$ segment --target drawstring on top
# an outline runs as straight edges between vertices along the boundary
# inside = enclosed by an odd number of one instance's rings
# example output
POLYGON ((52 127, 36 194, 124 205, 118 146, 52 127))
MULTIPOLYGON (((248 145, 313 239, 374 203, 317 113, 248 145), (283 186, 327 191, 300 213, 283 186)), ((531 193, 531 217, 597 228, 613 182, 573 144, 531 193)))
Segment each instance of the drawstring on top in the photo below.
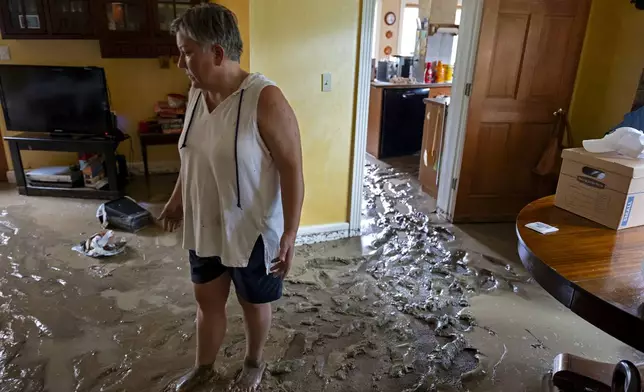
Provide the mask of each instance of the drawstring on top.
POLYGON ((243 99, 245 89, 241 89, 240 97, 239 101, 237 117, 235 133, 235 149, 234 153, 235 157, 236 182, 237 192, 237 207, 242 209, 241 203, 240 188, 239 170, 238 159, 238 139, 240 122, 240 118, 243 99))
MULTIPOLYGON (((237 201, 237 207, 242 209, 241 203, 240 188, 239 172, 238 155, 238 144, 239 126, 244 92, 245 90, 241 88, 235 131, 235 142, 234 151, 235 167, 236 179, 237 201)), ((187 127, 185 133, 182 144, 180 148, 181 149, 185 148, 187 139, 194 117, 197 106, 201 98, 202 92, 200 91, 191 113, 189 122, 187 127)))

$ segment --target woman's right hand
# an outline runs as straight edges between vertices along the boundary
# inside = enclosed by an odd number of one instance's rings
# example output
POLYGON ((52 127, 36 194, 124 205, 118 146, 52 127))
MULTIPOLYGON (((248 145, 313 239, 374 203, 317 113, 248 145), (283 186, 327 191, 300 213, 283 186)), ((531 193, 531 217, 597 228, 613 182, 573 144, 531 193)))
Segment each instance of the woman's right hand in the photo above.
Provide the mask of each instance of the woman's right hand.
POLYGON ((182 222, 183 218, 183 208, 182 204, 180 200, 172 200, 175 198, 171 198, 165 206, 158 219, 162 224, 164 231, 172 232, 179 228, 182 222))

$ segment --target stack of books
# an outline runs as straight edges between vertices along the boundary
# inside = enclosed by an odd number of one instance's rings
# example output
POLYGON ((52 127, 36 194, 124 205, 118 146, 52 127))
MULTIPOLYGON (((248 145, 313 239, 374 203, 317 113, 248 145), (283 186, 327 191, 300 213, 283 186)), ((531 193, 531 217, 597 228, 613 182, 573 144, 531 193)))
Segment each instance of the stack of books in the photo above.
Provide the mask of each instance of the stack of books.
POLYGON ((106 178, 104 168, 104 157, 100 154, 79 154, 79 166, 82 173, 85 187, 96 189, 100 189, 107 185, 108 181, 106 178))
POLYGON ((162 133, 181 133, 183 128, 183 124, 186 108, 186 97, 176 94, 169 94, 167 100, 168 101, 160 101, 155 104, 155 113, 157 118, 156 120, 160 128, 162 133))

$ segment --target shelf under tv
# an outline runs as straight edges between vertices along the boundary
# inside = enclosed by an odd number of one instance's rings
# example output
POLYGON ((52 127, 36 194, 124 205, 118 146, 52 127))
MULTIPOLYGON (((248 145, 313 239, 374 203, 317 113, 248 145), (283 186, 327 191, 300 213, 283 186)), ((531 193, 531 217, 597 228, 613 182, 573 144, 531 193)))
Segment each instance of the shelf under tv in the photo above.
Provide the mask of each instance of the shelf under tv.
POLYGON ((124 196, 124 190, 118 179, 116 156, 115 151, 121 141, 105 138, 76 137, 78 135, 57 135, 34 133, 21 133, 3 138, 8 142, 15 174, 18 190, 21 195, 34 196, 42 196, 65 197, 93 199, 115 199, 124 196), (87 187, 71 188, 63 188, 29 184, 25 176, 21 154, 21 150, 50 151, 92 153, 103 154, 105 161, 105 169, 108 179, 108 190, 99 190, 87 187))

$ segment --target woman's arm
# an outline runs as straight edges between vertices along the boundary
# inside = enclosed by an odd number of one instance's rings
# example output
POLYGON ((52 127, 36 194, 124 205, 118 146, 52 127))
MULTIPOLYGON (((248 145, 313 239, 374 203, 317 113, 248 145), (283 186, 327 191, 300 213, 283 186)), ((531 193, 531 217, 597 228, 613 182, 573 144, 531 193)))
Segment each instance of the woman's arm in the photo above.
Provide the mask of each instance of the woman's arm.
POLYGON ((284 276, 288 271, 293 253, 294 244, 299 226, 304 195, 304 184, 302 164, 302 152, 299 127, 293 110, 280 90, 274 86, 270 86, 263 89, 260 95, 257 111, 259 131, 273 158, 280 176, 280 180, 284 217, 285 231, 281 241, 280 260, 288 267, 282 271, 284 276))

